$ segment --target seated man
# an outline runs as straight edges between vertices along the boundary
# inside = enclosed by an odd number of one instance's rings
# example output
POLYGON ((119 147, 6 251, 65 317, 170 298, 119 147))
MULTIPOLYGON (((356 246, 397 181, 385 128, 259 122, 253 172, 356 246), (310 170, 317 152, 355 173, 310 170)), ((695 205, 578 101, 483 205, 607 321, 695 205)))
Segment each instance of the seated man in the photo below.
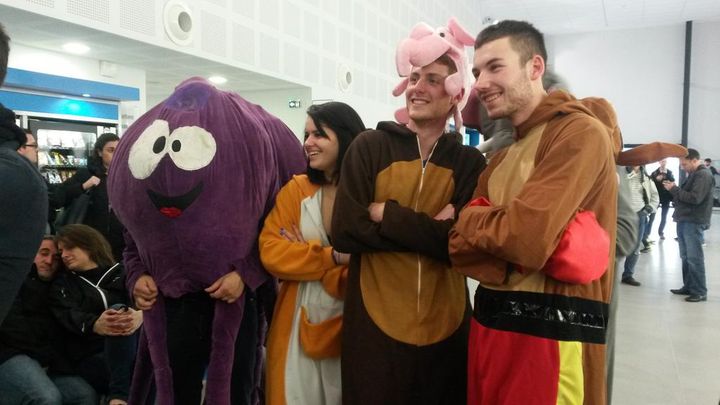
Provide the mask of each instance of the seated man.
POLYGON ((0 327, 0 391, 2 395, 0 404, 68 404, 97 405, 99 401, 95 392, 86 381, 77 376, 61 374, 60 370, 66 369, 65 361, 62 357, 61 347, 64 333, 49 309, 48 300, 51 282, 57 272, 59 264, 58 251, 52 236, 45 236, 29 273, 4 322, 0 327))

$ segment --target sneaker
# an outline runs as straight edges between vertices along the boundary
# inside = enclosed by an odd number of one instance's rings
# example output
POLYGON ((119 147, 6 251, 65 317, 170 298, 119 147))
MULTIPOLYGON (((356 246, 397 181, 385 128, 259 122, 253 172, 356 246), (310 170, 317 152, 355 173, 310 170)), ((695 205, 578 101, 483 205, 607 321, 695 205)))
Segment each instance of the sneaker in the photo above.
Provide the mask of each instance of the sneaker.
POLYGON ((690 302, 696 302, 707 301, 707 295, 701 295, 693 294, 695 295, 691 295, 686 298, 685 301, 690 302))
POLYGON ((652 248, 650 247, 652 246, 647 246, 640 250, 641 253, 646 253, 650 252, 652 248))
POLYGON ((648 240, 647 243, 649 245, 653 245, 657 242, 654 240, 648 240))
POLYGON ((631 276, 630 277, 624 278, 623 278, 621 282, 624 284, 627 284, 633 286, 640 286, 641 284, 640 282, 636 280, 631 276))
POLYGON ((676 295, 691 295, 689 291, 683 287, 684 288, 675 289, 671 289, 670 292, 676 295))
POLYGON ((665 239, 664 235, 659 235, 659 239, 661 240, 665 240, 665 239))

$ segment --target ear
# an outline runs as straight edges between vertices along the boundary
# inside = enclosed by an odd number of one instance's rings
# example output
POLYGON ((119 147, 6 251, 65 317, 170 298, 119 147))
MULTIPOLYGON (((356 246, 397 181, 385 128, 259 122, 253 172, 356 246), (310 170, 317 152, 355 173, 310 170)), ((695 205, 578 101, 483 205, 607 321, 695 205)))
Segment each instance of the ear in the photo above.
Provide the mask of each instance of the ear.
POLYGON ((528 63, 530 71, 529 70, 531 80, 541 80, 545 71, 545 62, 541 56, 536 54, 532 58, 528 63))
POLYGON ((461 87, 459 92, 455 95, 452 97, 451 102, 453 105, 457 105, 460 103, 464 96, 466 89, 467 88, 461 87))

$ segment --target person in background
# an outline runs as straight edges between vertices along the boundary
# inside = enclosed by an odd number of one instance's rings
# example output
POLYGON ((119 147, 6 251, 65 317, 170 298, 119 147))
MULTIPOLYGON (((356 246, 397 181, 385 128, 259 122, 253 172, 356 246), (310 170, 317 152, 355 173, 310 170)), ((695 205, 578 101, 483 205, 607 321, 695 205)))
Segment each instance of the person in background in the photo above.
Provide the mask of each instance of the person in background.
MULTIPOLYGON (((15 297, 31 267, 46 228, 48 207, 46 184, 41 175, 29 160, 16 152, 28 140, 23 130, 17 126, 14 112, 0 104, 0 183, 2 187, 0 191, 0 248, 0 325, 13 304, 15 297)), ((0 86, 4 82, 9 54, 9 38, 0 24, 0 86)))
POLYGON ((76 364, 76 373, 84 378, 99 392, 107 394, 110 405, 123 405, 127 402, 136 350, 136 333, 142 322, 142 312, 129 307, 129 297, 125 285, 125 275, 122 265, 114 260, 108 242, 97 230, 83 224, 70 224, 60 229, 56 238, 63 262, 69 271, 61 273, 53 282, 50 305, 55 316, 64 328, 73 334, 66 344, 68 358, 76 364))
MULTIPOLYGON (((664 232, 667 216, 672 199, 672 195, 663 187, 663 182, 666 181, 674 182, 675 178, 671 170, 666 167, 667 163, 666 158, 659 161, 660 165, 650 176, 654 183, 659 194, 660 205, 661 209, 661 220, 658 229, 658 235, 660 240, 665 240, 664 232)), ((655 212, 650 217, 648 225, 645 232, 644 240, 648 240, 650 233, 656 214, 655 212)))
POLYGON ((643 236, 648 225, 648 218, 652 213, 656 211, 659 201, 659 195, 654 183, 646 174, 643 166, 635 166, 631 167, 627 167, 627 175, 631 192, 631 205, 637 214, 638 218, 638 231, 635 249, 633 249, 633 253, 626 257, 621 282, 632 286, 639 286, 642 284, 634 278, 634 273, 635 267, 640 256, 643 236))
POLYGON ((704 161, 704 165, 708 168, 713 176, 718 174, 718 170, 713 166, 712 165, 712 159, 708 158, 707 157, 704 161))
POLYGON ((0 405, 31 404, 51 404, 97 405, 99 400, 94 390, 85 380, 78 376, 63 373, 69 366, 62 350, 66 335, 51 312, 49 305, 49 297, 51 284, 59 269, 58 251, 53 236, 44 236, 29 274, 16 298, 11 310, 0 328, 0 405))
POLYGON ((330 242, 330 228, 343 157, 351 141, 366 128, 357 112, 346 104, 337 101, 311 106, 307 112, 304 147, 308 160, 307 175, 295 175, 278 193, 275 206, 267 217, 259 239, 261 260, 268 271, 282 281, 268 338, 266 393, 266 403, 271 405, 312 404, 340 405, 342 401, 340 359, 342 317, 349 255, 335 251, 330 242))
POLYGON ((712 173, 702 162, 700 155, 696 149, 689 148, 687 156, 681 160, 681 167, 688 173, 688 177, 680 188, 674 182, 668 181, 663 182, 663 187, 672 194, 674 207, 673 219, 677 224, 679 249, 682 262, 682 269, 683 287, 676 289, 671 289, 672 294, 687 295, 685 300, 689 302, 699 302, 707 300, 707 292, 703 246, 703 231, 709 227, 712 213, 714 179, 712 173))
POLYGON ((91 157, 86 168, 79 169, 77 173, 63 183, 60 192, 54 198, 59 206, 67 206, 76 198, 84 192, 90 193, 90 203, 83 224, 88 225, 99 231, 109 241, 114 257, 121 261, 124 248, 123 228, 109 204, 106 181, 108 169, 112 161, 115 150, 120 138, 114 133, 104 133, 97 138, 91 157))

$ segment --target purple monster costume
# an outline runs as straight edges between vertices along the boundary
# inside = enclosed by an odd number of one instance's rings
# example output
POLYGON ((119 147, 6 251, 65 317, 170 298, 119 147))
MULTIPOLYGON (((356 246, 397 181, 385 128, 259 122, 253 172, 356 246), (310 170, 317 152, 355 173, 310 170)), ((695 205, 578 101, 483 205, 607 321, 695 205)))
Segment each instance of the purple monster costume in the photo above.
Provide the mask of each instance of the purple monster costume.
MULTIPOLYGON (((180 84, 171 96, 138 119, 121 138, 108 176, 108 191, 112 207, 127 229, 128 246, 124 255, 129 291, 143 273, 152 276, 159 290, 158 298, 152 308, 144 313, 144 335, 141 341, 130 403, 145 403, 150 375, 155 374, 157 405, 174 404, 172 372, 166 347, 166 316, 163 297, 177 298, 189 293, 200 292, 230 271, 236 271, 252 291, 271 279, 260 264, 257 247, 258 233, 265 215, 273 206, 276 193, 292 175, 304 171, 306 163, 299 141, 280 120, 234 93, 220 91, 202 78, 191 78, 180 84), (152 372, 148 363, 148 350, 152 364, 152 372)), ((217 300, 214 305, 211 348, 207 375, 206 404, 230 404, 230 382, 235 342, 243 316, 244 294, 232 304, 217 300)))

